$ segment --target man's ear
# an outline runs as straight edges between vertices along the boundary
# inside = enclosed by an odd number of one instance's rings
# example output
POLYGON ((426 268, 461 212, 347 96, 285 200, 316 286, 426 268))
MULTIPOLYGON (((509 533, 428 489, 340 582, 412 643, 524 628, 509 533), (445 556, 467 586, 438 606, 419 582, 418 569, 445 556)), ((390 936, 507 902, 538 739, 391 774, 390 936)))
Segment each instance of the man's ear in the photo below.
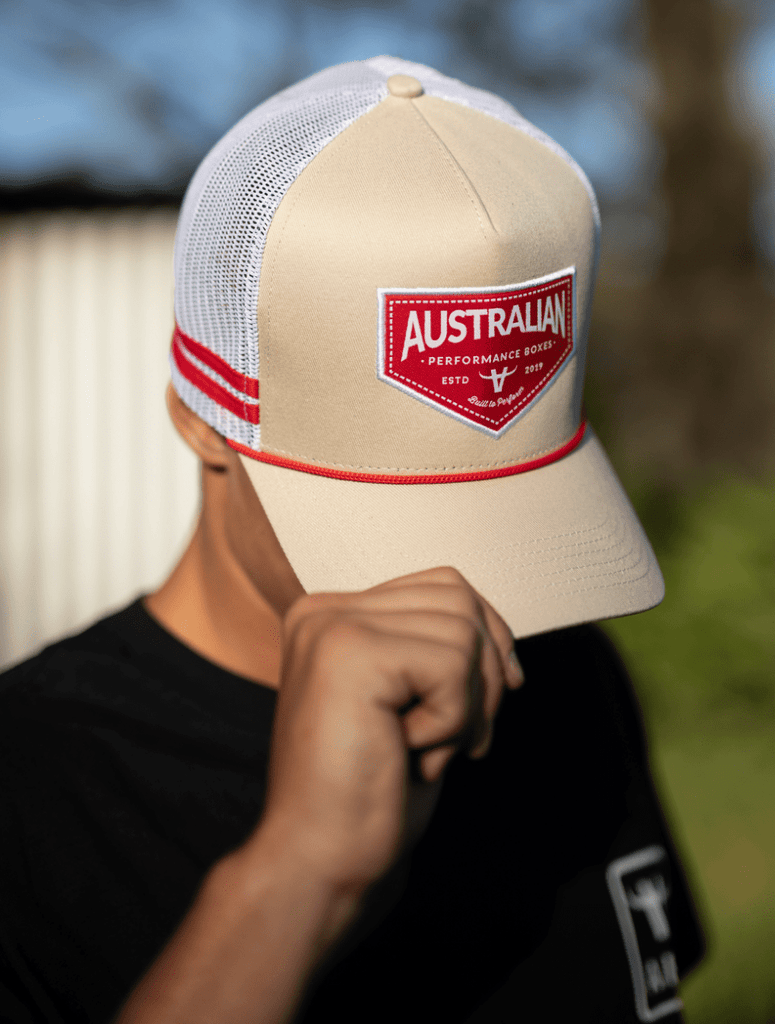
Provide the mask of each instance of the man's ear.
POLYGON ((186 405, 180 398, 170 381, 166 391, 166 402, 170 417, 178 433, 206 467, 223 472, 233 460, 234 453, 223 437, 186 405))

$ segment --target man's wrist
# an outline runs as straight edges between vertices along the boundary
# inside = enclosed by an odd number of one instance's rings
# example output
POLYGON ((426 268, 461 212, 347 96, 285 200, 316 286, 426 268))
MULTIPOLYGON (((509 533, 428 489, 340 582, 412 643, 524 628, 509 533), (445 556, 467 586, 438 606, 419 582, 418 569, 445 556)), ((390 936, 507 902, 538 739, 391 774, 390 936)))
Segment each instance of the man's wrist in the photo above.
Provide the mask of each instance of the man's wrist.
POLYGON ((291 1019, 311 978, 328 952, 359 914, 359 899, 336 891, 295 854, 293 847, 283 844, 281 832, 268 828, 216 863, 208 873, 194 903, 172 939, 130 995, 115 1024, 166 1024, 175 1019, 197 1024, 278 1024, 291 1019))
POLYGON ((316 932, 315 945, 320 958, 337 942, 358 917, 366 892, 365 886, 339 884, 325 875, 313 857, 306 853, 304 844, 289 825, 273 819, 262 824, 244 845, 222 860, 217 867, 227 872, 227 885, 239 880, 246 906, 265 907, 272 891, 286 894, 286 899, 298 905, 310 936, 316 932))

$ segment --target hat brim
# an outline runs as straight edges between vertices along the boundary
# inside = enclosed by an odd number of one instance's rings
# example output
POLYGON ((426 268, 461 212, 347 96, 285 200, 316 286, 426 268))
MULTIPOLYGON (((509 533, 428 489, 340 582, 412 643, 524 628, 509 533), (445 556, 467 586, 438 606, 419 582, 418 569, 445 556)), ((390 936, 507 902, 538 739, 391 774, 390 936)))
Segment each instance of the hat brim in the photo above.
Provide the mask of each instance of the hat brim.
POLYGON ((517 639, 586 622, 636 613, 655 607, 664 598, 664 581, 652 547, 596 435, 588 425, 583 440, 569 455, 539 469, 495 479, 453 483, 398 485, 342 480, 281 467, 240 455, 279 541, 306 592, 362 591, 388 580, 437 566, 455 566, 506 621, 517 639))

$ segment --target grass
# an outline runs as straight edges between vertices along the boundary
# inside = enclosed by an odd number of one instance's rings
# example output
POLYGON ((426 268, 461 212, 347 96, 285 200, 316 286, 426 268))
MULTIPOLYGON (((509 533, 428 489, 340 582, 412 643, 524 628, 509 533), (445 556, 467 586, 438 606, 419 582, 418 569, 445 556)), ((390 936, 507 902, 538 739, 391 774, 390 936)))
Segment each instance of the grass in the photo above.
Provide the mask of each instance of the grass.
POLYGON ((667 587, 664 603, 648 613, 609 621, 606 627, 628 663, 639 694, 649 734, 653 769, 678 846, 682 849, 710 946, 706 959, 682 987, 686 1024, 771 1024, 775 1019, 775 682, 775 488, 728 477, 681 494, 637 485, 627 487, 660 560, 667 587))
POLYGON ((775 1018, 775 826, 775 759, 771 732, 758 735, 715 737, 711 743, 698 735, 682 743, 658 747, 654 753, 655 771, 675 836, 688 861, 709 947, 707 958, 682 987, 686 1024, 763 1024, 775 1018))

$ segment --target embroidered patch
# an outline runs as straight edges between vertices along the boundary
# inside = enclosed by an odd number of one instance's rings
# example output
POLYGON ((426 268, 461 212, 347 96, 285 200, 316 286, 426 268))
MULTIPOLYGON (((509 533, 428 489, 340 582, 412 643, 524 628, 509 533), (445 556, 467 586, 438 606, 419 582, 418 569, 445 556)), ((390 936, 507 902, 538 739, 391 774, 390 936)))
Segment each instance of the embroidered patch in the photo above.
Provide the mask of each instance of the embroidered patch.
POLYGON ((498 438, 541 396, 569 359, 575 347, 575 270, 574 266, 542 278, 505 287, 454 289, 378 289, 379 323, 377 377, 446 414, 498 438))
POLYGON ((666 907, 671 896, 669 864, 666 852, 662 846, 652 846, 611 862, 606 871, 606 879, 623 938, 634 986, 635 1007, 639 1021, 650 1022, 680 1010, 684 1004, 676 995, 679 981, 676 959, 672 947, 672 936, 666 907))

